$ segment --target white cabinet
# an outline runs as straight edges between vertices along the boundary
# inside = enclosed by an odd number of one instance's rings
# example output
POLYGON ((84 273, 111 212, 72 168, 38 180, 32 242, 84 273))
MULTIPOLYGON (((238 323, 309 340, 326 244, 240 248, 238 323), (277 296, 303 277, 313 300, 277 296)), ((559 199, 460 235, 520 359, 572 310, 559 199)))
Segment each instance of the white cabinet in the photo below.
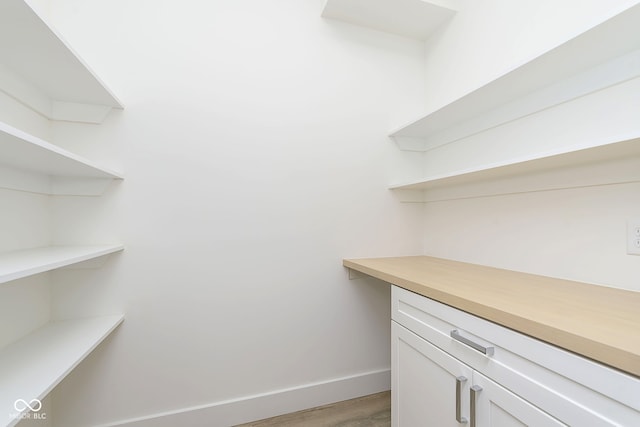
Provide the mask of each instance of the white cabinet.
POLYGON ((392 322, 392 418, 394 426, 422 426, 429 425, 445 427, 450 426, 458 426, 457 408, 461 411, 460 417, 468 418, 469 412, 468 402, 469 386, 472 376, 471 368, 394 322, 392 322))
POLYGON ((392 418, 394 427, 435 426, 554 426, 640 426, 640 379, 615 370, 406 290, 392 286, 392 418))
POLYGON ((393 393, 392 417, 394 426, 458 426, 462 424, 468 424, 473 427, 491 426, 496 427, 506 427, 527 425, 540 427, 565 425, 521 398, 410 331, 393 321, 392 326, 393 393))
POLYGON ((499 427, 538 426, 542 427, 551 426, 564 426, 564 424, 538 408, 486 377, 474 370, 472 384, 470 391, 470 424, 478 426, 499 427))

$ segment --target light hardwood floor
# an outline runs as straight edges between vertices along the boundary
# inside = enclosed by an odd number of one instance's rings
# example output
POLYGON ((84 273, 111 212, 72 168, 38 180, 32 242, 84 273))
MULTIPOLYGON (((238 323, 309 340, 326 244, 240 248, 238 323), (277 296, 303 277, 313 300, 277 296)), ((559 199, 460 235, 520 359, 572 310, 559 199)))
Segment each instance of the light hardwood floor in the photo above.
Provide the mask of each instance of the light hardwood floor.
POLYGON ((235 427, 391 427, 391 406, 390 391, 354 399, 340 402, 263 420, 240 425, 235 427))

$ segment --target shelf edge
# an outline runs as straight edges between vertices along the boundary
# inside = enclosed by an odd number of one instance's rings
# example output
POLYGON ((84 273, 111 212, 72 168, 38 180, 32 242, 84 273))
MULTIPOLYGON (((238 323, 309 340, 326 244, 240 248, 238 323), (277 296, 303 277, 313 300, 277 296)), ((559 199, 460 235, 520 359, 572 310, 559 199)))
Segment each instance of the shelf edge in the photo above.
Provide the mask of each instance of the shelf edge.
POLYGON ((4 0, 8 3, 2 8, 8 15, 3 21, 8 28, 2 35, 8 37, 12 34, 7 31, 16 31, 23 50, 34 51, 30 58, 24 58, 20 55, 9 55, 6 63, 0 66, 0 90, 49 120, 59 120, 88 123, 101 123, 112 108, 121 109, 125 106, 113 92, 98 76, 49 22, 25 0, 4 0), (82 80, 84 91, 73 89, 60 90, 60 88, 69 88, 77 81, 69 82, 69 76, 82 80), (53 55, 55 60, 47 62, 37 61, 35 66, 30 61, 38 59, 38 55, 45 58, 53 55), (43 73, 53 74, 58 78, 54 82, 49 78, 43 77, 43 73), (24 26, 16 26, 15 22, 9 21, 13 17, 24 26), (37 37, 25 37, 27 31, 34 33, 37 37))
POLYGON ((618 175, 612 178, 601 178, 597 175, 597 181, 590 181, 582 183, 565 183, 561 181, 552 185, 540 184, 538 189, 529 187, 524 190, 511 191, 497 190, 489 192, 491 194, 432 198, 425 197, 429 190, 452 188, 481 183, 490 180, 494 182, 506 179, 538 173, 550 173, 568 167, 589 167, 595 164, 584 159, 589 156, 598 158, 598 164, 640 157, 640 134, 631 133, 626 135, 619 136, 620 140, 606 143, 563 148, 516 159, 462 170, 452 173, 429 177, 404 183, 393 184, 387 187, 397 193, 402 202, 424 202, 450 200, 473 197, 480 197, 527 192, 544 191, 625 183, 638 181, 640 177, 628 173, 623 169, 617 170, 618 175), (518 170, 524 166, 531 166, 523 170, 518 170))
MULTIPOLYGON (((112 245, 72 246, 50 246, 5 253, 5 257, 16 257, 22 255, 28 257, 31 252, 35 256, 42 256, 42 253, 51 252, 58 250, 65 250, 74 252, 70 255, 59 255, 45 262, 40 261, 36 264, 11 271, 0 275, 0 284, 37 274, 57 269, 114 253, 119 252, 124 250, 124 245, 120 244, 114 244, 112 245)), ((0 263, 3 262, 2 256, 0 256, 0 263)), ((5 258, 4 262, 7 262, 5 258)))
MULTIPOLYGON (((15 390, 14 393, 28 393, 34 395, 24 396, 11 395, 11 391, 4 388, 0 404, 9 406, 2 409, 9 411, 7 419, 3 424, 9 427, 16 425, 28 412, 28 407, 20 411, 15 408, 15 403, 18 398, 28 402, 33 402, 33 399, 41 400, 45 397, 74 369, 109 336, 124 322, 124 314, 121 314, 81 319, 53 321, 0 350, 0 358, 11 361, 18 359, 20 355, 26 351, 33 357, 32 347, 36 346, 40 349, 42 342, 46 346, 60 348, 57 335, 71 335, 70 339, 77 340, 79 334, 83 342, 81 346, 72 341, 73 349, 72 356, 69 361, 62 363, 58 360, 53 372, 49 374, 44 384, 34 387, 27 387, 27 390, 15 390), (56 338, 55 347, 51 342, 52 337, 56 338), (90 336, 83 336, 90 332, 90 336)), ((36 369, 42 370, 51 368, 47 364, 39 363, 36 369)), ((12 381, 15 385, 16 377, 12 381)), ((65 359, 70 358, 65 354, 65 359)), ((22 375, 18 381, 22 381, 22 375)))
POLYGON ((606 30, 610 33, 619 32, 615 23, 622 20, 628 31, 630 27, 637 28, 636 21, 640 21, 640 3, 635 2, 611 13, 608 18, 578 34, 555 47, 547 50, 516 66, 482 86, 465 94, 443 106, 394 129, 388 134, 401 150, 414 151, 427 151, 465 137, 553 106, 621 82, 634 76, 640 75, 640 43, 634 41, 632 46, 625 41, 623 51, 612 57, 608 50, 600 54, 602 61, 595 61, 589 57, 591 51, 582 55, 589 58, 589 65, 581 69, 563 70, 558 78, 546 79, 542 82, 524 84, 524 88, 532 87, 514 98, 508 98, 496 103, 487 110, 484 102, 477 102, 482 98, 495 98, 495 90, 500 84, 512 87, 514 78, 522 80, 523 70, 535 68, 537 74, 539 68, 536 64, 558 56, 565 50, 579 43, 583 38, 590 38, 606 30), (432 121, 443 122, 443 118, 452 123, 444 127, 421 134, 410 129, 432 121), (451 112, 451 110, 472 109, 470 114, 451 112), (579 86, 587 80, 591 80, 587 88, 579 86), (497 111, 506 116, 501 118, 497 111), (559 87, 564 93, 558 94, 559 87))

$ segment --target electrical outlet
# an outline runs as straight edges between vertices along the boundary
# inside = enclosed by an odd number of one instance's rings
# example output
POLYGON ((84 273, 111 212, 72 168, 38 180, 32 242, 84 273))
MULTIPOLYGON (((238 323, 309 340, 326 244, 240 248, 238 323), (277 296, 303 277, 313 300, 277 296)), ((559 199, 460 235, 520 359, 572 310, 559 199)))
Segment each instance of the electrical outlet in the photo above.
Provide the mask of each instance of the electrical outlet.
POLYGON ((627 225, 627 253, 633 255, 640 255, 640 218, 634 218, 628 220, 627 225))

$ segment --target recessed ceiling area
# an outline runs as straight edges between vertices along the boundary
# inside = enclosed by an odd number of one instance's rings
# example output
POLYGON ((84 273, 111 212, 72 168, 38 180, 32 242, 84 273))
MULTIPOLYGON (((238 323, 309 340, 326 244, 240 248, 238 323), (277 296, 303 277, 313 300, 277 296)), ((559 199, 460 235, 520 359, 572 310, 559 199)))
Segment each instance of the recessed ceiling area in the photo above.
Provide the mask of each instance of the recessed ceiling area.
POLYGON ((322 13, 323 17, 339 20, 349 23, 424 41, 442 24, 454 16, 457 11, 458 2, 443 0, 435 1, 413 0, 327 0, 322 13))

